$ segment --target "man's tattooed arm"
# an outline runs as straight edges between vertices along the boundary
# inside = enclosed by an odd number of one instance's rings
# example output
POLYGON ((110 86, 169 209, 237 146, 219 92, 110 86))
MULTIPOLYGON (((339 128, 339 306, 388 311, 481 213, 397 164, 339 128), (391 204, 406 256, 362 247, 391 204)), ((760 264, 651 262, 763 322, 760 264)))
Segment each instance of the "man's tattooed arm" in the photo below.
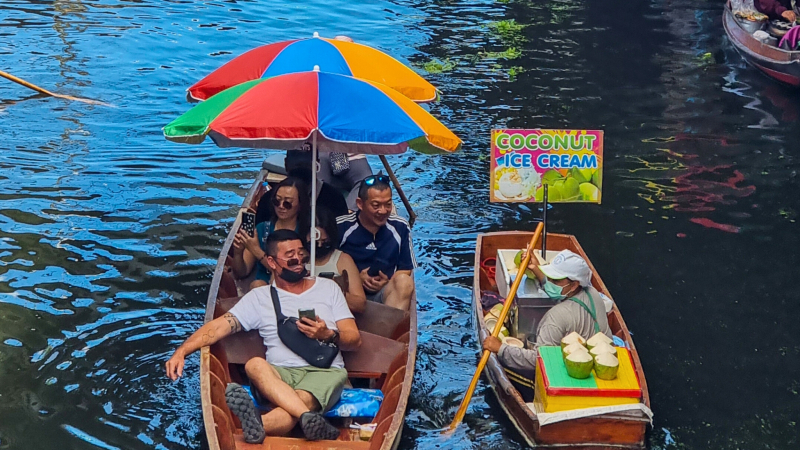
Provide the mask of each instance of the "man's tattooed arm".
POLYGON ((229 312, 222 316, 228 323, 230 327, 231 334, 239 332, 242 330, 242 326, 236 317, 229 312))

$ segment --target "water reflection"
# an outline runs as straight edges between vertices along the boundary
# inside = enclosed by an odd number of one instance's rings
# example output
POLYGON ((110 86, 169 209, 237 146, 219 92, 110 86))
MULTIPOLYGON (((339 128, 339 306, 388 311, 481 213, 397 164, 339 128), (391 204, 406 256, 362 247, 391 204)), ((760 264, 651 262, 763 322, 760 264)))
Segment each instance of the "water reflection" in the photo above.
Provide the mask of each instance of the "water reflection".
POLYGON ((469 308, 475 235, 486 230, 531 228, 537 208, 488 203, 488 138, 491 127, 602 128, 606 130, 606 189, 603 206, 557 206, 551 214, 553 230, 576 233, 617 300, 641 350, 656 414, 651 448, 793 448, 796 437, 799 341, 784 318, 800 314, 790 285, 799 258, 782 253, 775 270, 759 262, 775 260, 775 247, 796 248, 796 199, 786 195, 797 183, 792 143, 798 134, 798 106, 788 92, 745 65, 726 42, 719 23, 720 5, 680 1, 620 6, 611 1, 497 2, 249 2, 193 3, 147 0, 116 2, 0 3, 0 55, 23 77, 57 91, 112 102, 116 108, 88 106, 31 94, 16 85, 0 83, 0 348, 0 448, 198 448, 202 437, 196 357, 189 360, 186 377, 173 385, 161 375, 163 361, 201 322, 207 289, 222 240, 264 154, 258 150, 219 149, 209 143, 191 148, 164 142, 159 128, 187 109, 183 89, 235 55, 258 45, 319 32, 324 36, 344 34, 388 52, 422 71, 444 94, 430 109, 465 140, 463 153, 433 158, 413 153, 389 158, 420 216, 414 231, 420 269, 418 286, 420 331, 417 372, 401 448, 524 448, 485 384, 480 383, 464 425, 446 442, 438 432, 450 422, 474 369, 478 353, 469 308), (777 357, 787 369, 764 380, 762 368, 774 366, 777 357), (775 285, 790 293, 773 301, 775 285))

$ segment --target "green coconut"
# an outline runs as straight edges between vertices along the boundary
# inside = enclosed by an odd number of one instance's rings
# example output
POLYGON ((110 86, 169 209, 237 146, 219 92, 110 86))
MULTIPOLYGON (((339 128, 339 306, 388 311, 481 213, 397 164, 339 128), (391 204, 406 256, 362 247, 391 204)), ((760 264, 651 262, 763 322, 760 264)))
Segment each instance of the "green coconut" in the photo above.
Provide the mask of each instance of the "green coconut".
POLYGON ((541 179, 543 184, 547 184, 552 186, 555 181, 563 178, 563 175, 558 171, 554 169, 550 169, 543 174, 542 173, 541 179))
POLYGON ((574 178, 580 183, 590 182, 595 169, 587 168, 580 168, 574 167, 570 170, 569 174, 574 178))
POLYGON ((609 353, 603 353, 594 357, 594 368, 596 377, 603 380, 612 380, 616 378, 619 367, 619 362, 616 356, 609 353))
POLYGON ((568 345, 562 349, 562 357, 565 358, 571 354, 577 352, 586 352, 588 355, 588 350, 584 346, 577 342, 568 345))
POLYGON ((562 188, 562 194, 565 199, 573 199, 577 198, 580 194, 580 182, 572 177, 567 177, 564 181, 562 188))
POLYGON ((568 375, 573 378, 582 379, 588 378, 590 375, 594 366, 593 357, 586 352, 577 351, 569 355, 565 359, 565 364, 568 375))
POLYGON ((600 190, 594 185, 588 182, 580 183, 579 189, 581 200, 586 201, 596 202, 600 197, 600 190))
MULTIPOLYGON (((515 255, 514 260, 514 262, 517 268, 520 266, 522 258, 524 252, 525 251, 521 250, 515 255)), ((525 274, 528 278, 535 279, 535 275, 533 271, 529 269, 525 269, 525 274)), ((534 256, 532 255, 530 260, 534 260, 534 256)))
POLYGON ((594 356, 596 356, 604 353, 608 353, 616 356, 617 352, 614 347, 604 342, 600 342, 589 351, 594 356))
POLYGON ((586 346, 586 341, 582 336, 576 332, 573 332, 561 339, 561 346, 562 350, 567 346, 573 343, 578 343, 583 346, 586 346))
POLYGON ((501 313, 504 306, 504 304, 500 303, 501 304, 494 305, 490 310, 488 314, 492 316, 497 319, 498 318, 499 318, 501 313))
POLYGON ((600 188, 602 187, 602 173, 600 169, 596 169, 591 178, 591 183, 600 188))
POLYGON ((586 341, 587 346, 590 351, 594 347, 601 342, 611 345, 613 341, 608 336, 601 332, 598 332, 586 341))

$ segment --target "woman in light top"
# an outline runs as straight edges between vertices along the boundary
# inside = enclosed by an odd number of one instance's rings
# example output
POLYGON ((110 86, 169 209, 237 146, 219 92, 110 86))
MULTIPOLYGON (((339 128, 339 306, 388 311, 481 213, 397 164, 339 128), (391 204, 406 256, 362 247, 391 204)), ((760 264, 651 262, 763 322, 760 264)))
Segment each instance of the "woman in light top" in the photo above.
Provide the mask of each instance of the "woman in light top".
MULTIPOLYGON (((313 276, 321 276, 331 278, 339 284, 342 289, 351 312, 356 313, 363 312, 366 304, 366 297, 360 279, 360 274, 352 258, 347 254, 336 248, 339 241, 338 230, 335 218, 326 208, 320 207, 317 211, 316 220, 319 236, 316 242, 315 268, 313 276)), ((310 246, 310 232, 307 236, 306 246, 310 246)))
POLYGON ((263 195, 258 204, 256 215, 256 233, 252 238, 245 230, 239 230, 234 239, 234 248, 232 269, 237 278, 244 279, 256 268, 256 278, 250 285, 250 289, 268 285, 270 278, 270 274, 265 262, 266 252, 266 240, 269 234, 280 229, 288 229, 297 232, 302 236, 306 234, 310 224, 310 211, 308 190, 304 182, 296 178, 288 177, 277 185, 275 189, 263 195))

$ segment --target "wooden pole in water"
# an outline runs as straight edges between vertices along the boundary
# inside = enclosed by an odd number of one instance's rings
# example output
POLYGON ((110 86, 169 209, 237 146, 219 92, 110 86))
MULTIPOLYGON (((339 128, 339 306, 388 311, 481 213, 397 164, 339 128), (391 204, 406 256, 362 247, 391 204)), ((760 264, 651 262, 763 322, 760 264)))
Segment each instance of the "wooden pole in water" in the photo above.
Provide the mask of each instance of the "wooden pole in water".
POLYGON ((387 160, 384 155, 379 155, 382 163, 394 185, 401 200, 405 206, 409 214, 409 225, 413 226, 417 216, 414 212, 411 206, 409 201, 405 195, 399 182, 394 173, 389 165, 387 160))
POLYGON ((106 103, 94 100, 75 97, 54 93, 17 77, 6 72, 0 70, 0 76, 28 88, 49 96, 69 100, 82 102, 90 104, 109 106, 111 106, 106 103))
MULTIPOLYGON (((503 307, 491 336, 496 338, 499 334, 506 317, 511 308, 512 303, 522 279, 525 278, 521 274, 529 264, 538 240, 543 231, 543 223, 539 223, 531 239, 527 248, 526 255, 520 263, 518 272, 506 298, 503 307)), ((480 376, 488 361, 491 352, 488 350, 484 350, 480 361, 463 400, 448 430, 450 432, 454 431, 464 417, 473 393, 479 380, 480 376)))

